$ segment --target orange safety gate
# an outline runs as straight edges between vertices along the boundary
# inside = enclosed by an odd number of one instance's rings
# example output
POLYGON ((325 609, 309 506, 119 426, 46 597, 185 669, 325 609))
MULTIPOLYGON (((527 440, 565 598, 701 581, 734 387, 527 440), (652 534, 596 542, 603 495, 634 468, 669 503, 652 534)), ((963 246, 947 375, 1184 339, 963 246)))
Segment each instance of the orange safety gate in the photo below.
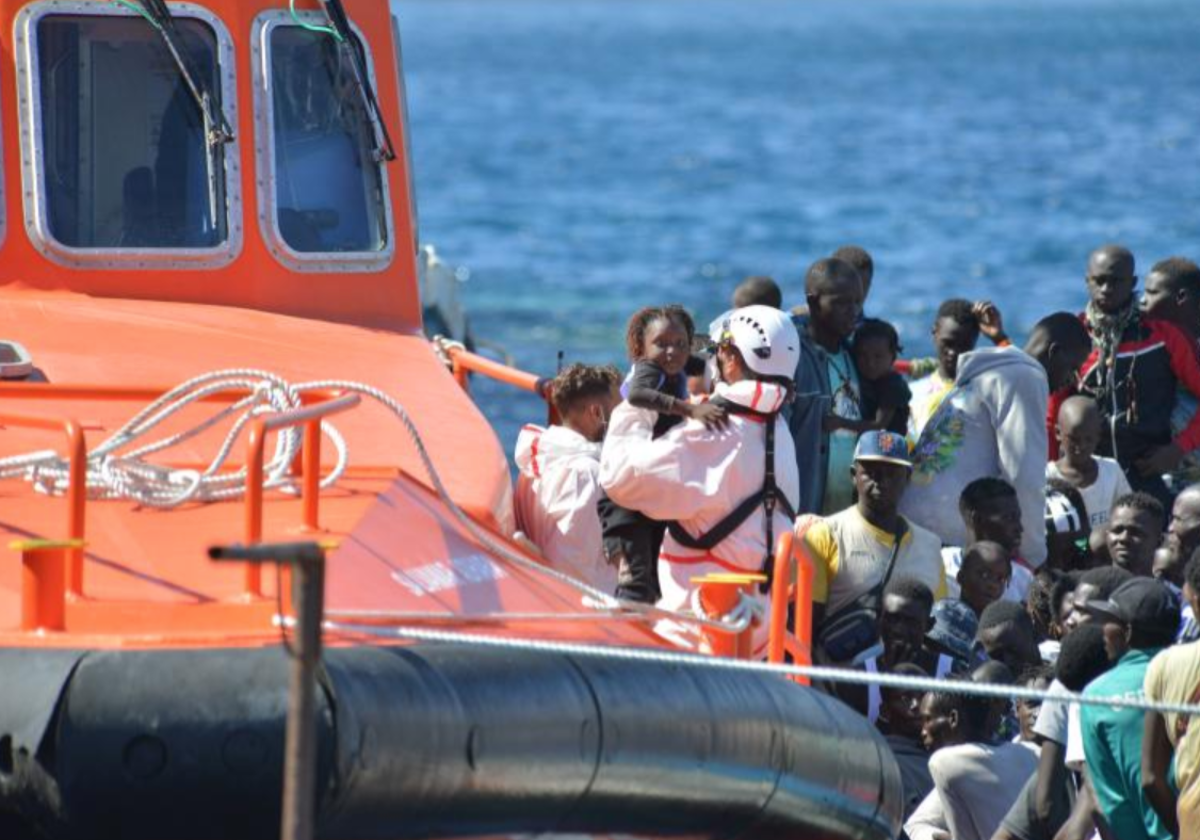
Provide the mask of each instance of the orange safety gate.
MULTIPOLYGON (((793 664, 807 666, 812 665, 812 594, 814 567, 803 540, 810 523, 805 523, 794 536, 791 531, 780 534, 775 551, 769 620, 768 663, 783 664, 786 656, 790 656, 793 664), (789 594, 794 608, 794 627, 790 632, 787 625, 789 594), (793 562, 796 571, 794 583, 792 579, 793 562)), ((809 686, 809 678, 801 676, 791 676, 792 681, 809 686)))

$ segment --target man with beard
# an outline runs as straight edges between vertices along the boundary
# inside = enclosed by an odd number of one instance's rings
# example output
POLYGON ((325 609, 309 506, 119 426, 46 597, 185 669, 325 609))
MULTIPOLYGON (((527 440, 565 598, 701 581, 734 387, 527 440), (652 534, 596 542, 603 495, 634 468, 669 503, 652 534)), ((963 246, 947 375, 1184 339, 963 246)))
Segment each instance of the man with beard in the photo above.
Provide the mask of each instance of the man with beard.
POLYGON ((1200 485, 1190 485, 1177 496, 1173 505, 1164 546, 1175 556, 1180 564, 1185 564, 1200 545, 1200 485))
POLYGON ((1173 436, 1171 422, 1178 387, 1182 384, 1194 396, 1200 397, 1200 366, 1195 341, 1172 323, 1141 315, 1134 294, 1136 280, 1134 256, 1127 248, 1108 244, 1090 254, 1086 279, 1090 302, 1082 316, 1092 338, 1093 350, 1081 369, 1080 390, 1096 400, 1104 421, 1098 454, 1115 458, 1125 472, 1133 489, 1151 493, 1167 507, 1173 497, 1162 476, 1177 469, 1186 454, 1200 447, 1200 411, 1194 411, 1182 431, 1173 436))

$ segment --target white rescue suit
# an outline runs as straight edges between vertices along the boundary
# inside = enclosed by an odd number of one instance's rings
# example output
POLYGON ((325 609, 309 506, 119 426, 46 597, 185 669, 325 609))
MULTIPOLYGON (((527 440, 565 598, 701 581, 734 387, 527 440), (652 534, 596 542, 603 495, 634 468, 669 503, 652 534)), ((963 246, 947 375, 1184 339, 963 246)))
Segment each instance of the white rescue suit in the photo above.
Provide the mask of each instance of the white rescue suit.
POLYGON ((575 431, 562 426, 542 427, 527 424, 518 435, 515 458, 519 473, 516 484, 515 509, 517 526, 541 551, 551 566, 611 595, 616 589, 617 569, 605 560, 597 502, 601 494, 599 479, 601 445, 590 441, 575 431))
MULTIPOLYGON (((799 481, 793 442, 786 424, 777 413, 771 420, 752 415, 730 414, 728 427, 724 431, 709 430, 700 421, 690 420, 652 440, 655 413, 623 403, 612 413, 601 459, 600 483, 614 502, 658 520, 676 520, 694 538, 707 533, 742 502, 762 489, 764 480, 766 422, 775 422, 775 469, 777 485, 795 509, 799 503, 799 481)), ((761 572, 767 548, 763 507, 758 508, 710 553, 683 547, 667 532, 660 554, 658 572, 662 596, 658 606, 674 611, 694 610, 692 579, 718 572, 761 572)), ((778 411, 783 405, 785 390, 777 384, 745 379, 735 384, 717 383, 714 395, 761 412, 778 411)), ((764 612, 753 639, 756 655, 765 649, 768 628, 764 617, 769 600, 754 587, 753 596, 764 612)), ((774 538, 792 528, 792 521, 777 507, 774 516, 774 538)))

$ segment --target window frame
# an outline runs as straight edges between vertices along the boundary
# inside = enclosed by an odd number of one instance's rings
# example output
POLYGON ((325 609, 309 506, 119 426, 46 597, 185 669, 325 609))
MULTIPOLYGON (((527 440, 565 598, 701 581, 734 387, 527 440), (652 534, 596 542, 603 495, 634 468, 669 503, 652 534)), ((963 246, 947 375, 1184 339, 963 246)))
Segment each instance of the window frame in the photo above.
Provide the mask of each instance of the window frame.
MULTIPOLYGON (((297 21, 316 26, 328 25, 328 21, 321 13, 299 10, 294 18, 288 10, 269 10, 259 14, 252 24, 251 55, 253 74, 257 210, 260 232, 267 249, 278 262, 292 271, 312 273, 341 272, 381 272, 391 265, 395 257, 395 226, 392 207, 390 178, 387 164, 377 164, 379 170, 385 241, 383 249, 368 251, 303 252, 293 249, 284 239, 280 227, 276 195, 275 126, 271 66, 270 37, 278 27, 298 27, 297 21)), ((376 67, 370 43, 361 30, 351 22, 352 32, 362 45, 372 86, 378 91, 376 67)))
POLYGON ((407 85, 404 76, 404 65, 402 39, 399 17, 393 8, 390 13, 394 47, 396 55, 395 68, 397 90, 400 101, 403 132, 402 146, 406 171, 408 179, 408 191, 409 211, 413 234, 414 255, 419 256, 421 250, 420 237, 420 218, 417 197, 416 177, 409 140, 410 134, 410 117, 407 85))
MULTIPOLYGON (((55 238, 50 229, 44 160, 43 121, 37 28, 42 19, 49 16, 138 18, 136 12, 116 5, 74 0, 41 0, 20 10, 14 28, 25 227, 31 243, 48 260, 70 268, 145 270, 213 268, 229 264, 240 255, 243 244, 243 214, 240 140, 236 137, 224 147, 226 234, 224 241, 210 248, 82 247, 66 245, 55 238)), ((196 20, 209 27, 216 41, 217 78, 220 84, 221 104, 237 136, 239 132, 235 53, 233 40, 223 21, 209 9, 190 2, 171 3, 171 10, 176 17, 196 20)))

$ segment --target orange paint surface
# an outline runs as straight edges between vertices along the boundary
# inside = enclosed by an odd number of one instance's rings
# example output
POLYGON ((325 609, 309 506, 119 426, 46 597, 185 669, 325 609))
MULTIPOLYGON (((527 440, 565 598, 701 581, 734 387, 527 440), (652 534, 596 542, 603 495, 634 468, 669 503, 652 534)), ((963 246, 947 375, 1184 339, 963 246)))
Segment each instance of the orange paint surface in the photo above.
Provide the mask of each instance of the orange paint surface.
MULTIPOLYGON (((0 339, 21 342, 49 383, 0 382, 0 414, 77 421, 93 449, 156 396, 197 375, 224 369, 262 369, 295 384, 320 380, 351 380, 379 388, 409 411, 452 498, 478 523, 503 536, 513 531, 509 469, 495 434, 422 335, 414 257, 415 239, 389 6, 385 0, 346 0, 347 10, 369 43, 382 110, 401 155, 387 167, 396 256, 384 270, 297 274, 275 259, 259 228, 250 36, 257 15, 287 8, 275 0, 223 0, 203 4, 221 19, 235 41, 241 207, 230 217, 241 226, 241 254, 226 267, 203 270, 65 268, 41 255, 26 233, 20 146, 21 118, 11 37, 22 3, 0 0, 0 31, 7 32, 0 70, 0 137, 3 141, 4 205, 7 230, 0 247, 0 339)), ((348 440, 350 468, 337 486, 320 494, 320 533, 305 532, 302 500, 279 492, 266 493, 263 508, 263 541, 333 538, 340 546, 328 555, 327 610, 345 615, 358 611, 439 613, 465 622, 506 610, 533 616, 507 625, 481 618, 473 630, 638 644, 658 644, 642 622, 544 621, 543 614, 586 615, 578 591, 494 556, 466 532, 434 493, 407 432, 390 412, 366 397, 359 407, 330 419, 348 440)), ((81 597, 65 596, 63 632, 21 631, 23 565, 13 540, 65 539, 69 528, 67 498, 36 492, 29 481, 0 480, 0 645, 99 647, 222 646, 278 643, 275 572, 264 568, 262 598, 246 598, 244 566, 207 560, 207 547, 245 539, 244 500, 185 505, 171 510, 141 509, 131 501, 88 500, 85 510, 81 597)), ((0 427, 0 457, 65 446, 62 432, 9 425, 0 427)), ((159 463, 200 468, 211 459, 229 428, 225 423, 163 454, 159 463)), ((224 404, 198 403, 161 426, 164 434, 194 425, 224 404)), ((245 434, 237 441, 227 469, 245 464, 245 434)), ((326 471, 334 463, 334 450, 326 438, 320 459, 326 471)), ((319 8, 310 0, 300 0, 300 11, 319 8)))

